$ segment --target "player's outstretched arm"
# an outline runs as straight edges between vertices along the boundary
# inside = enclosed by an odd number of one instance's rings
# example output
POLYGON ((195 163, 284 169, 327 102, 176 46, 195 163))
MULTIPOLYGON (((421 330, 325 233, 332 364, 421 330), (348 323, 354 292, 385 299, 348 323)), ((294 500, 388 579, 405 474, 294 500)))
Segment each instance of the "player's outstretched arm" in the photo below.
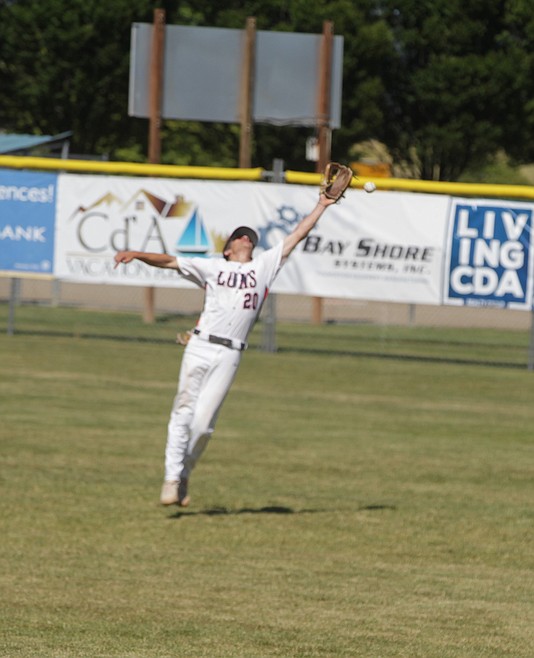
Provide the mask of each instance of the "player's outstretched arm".
POLYGON ((282 258, 287 258, 300 241, 306 237, 314 227, 328 206, 337 202, 333 199, 329 199, 323 194, 321 194, 318 203, 311 213, 304 217, 295 228, 292 233, 287 236, 284 240, 282 258))
POLYGON ((118 251, 114 258, 115 262, 115 268, 121 263, 126 264, 134 260, 138 260, 154 267, 180 270, 178 264, 176 257, 166 254, 162 254, 133 251, 118 251))

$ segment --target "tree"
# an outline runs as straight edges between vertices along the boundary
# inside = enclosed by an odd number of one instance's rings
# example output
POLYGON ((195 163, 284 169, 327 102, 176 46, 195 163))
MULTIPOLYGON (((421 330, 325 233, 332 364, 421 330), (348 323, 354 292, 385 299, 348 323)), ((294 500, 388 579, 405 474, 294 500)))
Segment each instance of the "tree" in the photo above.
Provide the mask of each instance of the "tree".
MULTIPOLYGON (((517 162, 534 159, 534 17, 531 0, 308 0, 159 0, 0 0, 0 130, 47 134, 74 130, 73 153, 109 155, 113 159, 147 160, 148 121, 127 116, 131 23, 152 22, 154 5, 164 7, 168 24, 196 25, 244 29, 247 16, 256 16, 257 29, 321 34, 324 20, 333 20, 335 34, 344 36, 342 128, 333 132, 332 157, 343 162, 349 160, 353 144, 373 139, 385 144, 394 159, 422 178, 453 180, 491 160, 501 151, 517 162)), ((162 132, 162 162, 237 166, 240 128, 235 125, 164 121, 162 132)), ((289 168, 307 170, 315 166, 305 159, 305 141, 315 131, 310 128, 255 125, 253 143, 253 166, 270 168, 273 158, 282 158, 289 168)))
POLYGON ((123 140, 139 140, 139 134, 132 133, 132 125, 127 117, 127 100, 130 31, 132 21, 153 19, 150 0, 114 0, 106 4, 96 0, 20 0, 11 3, 4 0, 0 6, 0 126, 3 130, 41 134, 55 134, 68 130, 74 131, 72 148, 78 153, 89 154, 107 153, 123 140))
POLYGON ((388 101, 387 118, 383 139, 389 145, 397 160, 415 161, 422 178, 453 181, 470 165, 482 164, 499 149, 517 147, 524 141, 524 130, 510 130, 509 125, 521 126, 524 109, 522 90, 529 66, 525 51, 510 36, 505 9, 505 3, 492 0, 438 0, 432 3, 413 0, 388 0, 384 5, 384 14, 395 40, 395 52, 384 75, 388 101))
POLYGON ((510 59, 518 63, 517 67, 510 71, 510 81, 514 81, 507 92, 516 111, 506 116, 503 119, 504 149, 518 161, 531 162, 534 158, 534 142, 532 138, 534 134, 534 17, 531 0, 512 0, 506 4, 505 14, 503 23, 504 27, 500 37, 503 48, 512 55, 510 59))

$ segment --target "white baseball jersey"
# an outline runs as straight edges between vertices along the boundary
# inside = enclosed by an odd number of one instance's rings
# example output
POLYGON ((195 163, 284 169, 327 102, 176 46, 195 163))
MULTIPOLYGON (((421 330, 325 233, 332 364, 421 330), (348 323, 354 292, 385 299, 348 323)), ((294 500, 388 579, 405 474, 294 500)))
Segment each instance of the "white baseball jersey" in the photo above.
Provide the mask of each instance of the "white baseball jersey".
POLYGON ((196 328, 205 333, 241 341, 245 343, 258 315, 271 286, 282 265, 283 240, 278 245, 261 253, 248 262, 244 263, 216 258, 178 258, 179 274, 186 279, 205 289, 205 298, 204 307, 196 328))

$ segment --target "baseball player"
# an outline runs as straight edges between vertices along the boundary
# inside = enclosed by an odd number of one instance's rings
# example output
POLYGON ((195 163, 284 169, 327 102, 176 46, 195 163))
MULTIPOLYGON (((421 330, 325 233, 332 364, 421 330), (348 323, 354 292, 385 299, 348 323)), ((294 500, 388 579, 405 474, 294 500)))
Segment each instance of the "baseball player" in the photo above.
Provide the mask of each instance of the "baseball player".
POLYGON ((232 232, 223 249, 223 258, 178 258, 173 255, 120 250, 115 256, 115 266, 128 263, 135 259, 154 267, 175 269, 180 276, 205 289, 204 308, 183 354, 177 391, 170 416, 165 454, 165 474, 160 500, 163 505, 189 506, 188 484, 191 473, 206 447, 214 429, 219 411, 234 379, 250 332, 259 314, 261 307, 280 268, 299 242, 309 234, 328 206, 337 201, 321 193, 317 205, 280 243, 256 256, 252 255, 258 241, 257 232, 243 225, 232 232))

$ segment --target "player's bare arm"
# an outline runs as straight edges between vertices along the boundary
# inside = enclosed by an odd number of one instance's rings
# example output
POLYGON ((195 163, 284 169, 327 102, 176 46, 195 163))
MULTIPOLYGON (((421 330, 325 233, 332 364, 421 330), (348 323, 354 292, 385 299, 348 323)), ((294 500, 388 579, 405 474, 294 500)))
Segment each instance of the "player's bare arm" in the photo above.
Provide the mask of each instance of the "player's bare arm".
POLYGON ((179 270, 178 263, 176 257, 166 254, 132 251, 119 251, 114 257, 115 263, 115 268, 121 263, 126 264, 134 260, 138 260, 154 267, 179 270))
POLYGON ((304 217, 299 223, 292 233, 287 236, 284 240, 282 258, 287 258, 300 241, 306 237, 315 226, 326 209, 328 207, 336 202, 334 199, 329 199, 323 194, 321 194, 318 203, 311 213, 304 217))

